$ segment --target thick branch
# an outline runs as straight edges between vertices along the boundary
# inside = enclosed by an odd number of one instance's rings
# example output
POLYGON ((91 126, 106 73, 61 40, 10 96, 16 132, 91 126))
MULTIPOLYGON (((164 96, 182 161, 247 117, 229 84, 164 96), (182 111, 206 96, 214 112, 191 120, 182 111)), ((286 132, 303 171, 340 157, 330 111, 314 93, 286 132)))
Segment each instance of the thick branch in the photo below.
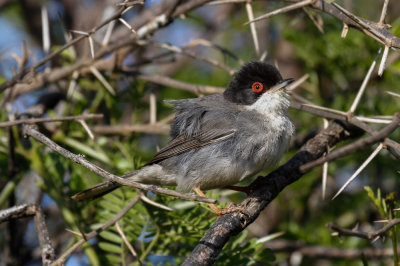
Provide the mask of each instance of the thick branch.
POLYGON ((213 225, 185 261, 183 265, 210 265, 214 263, 218 255, 230 237, 235 235, 242 231, 257 218, 259 214, 284 188, 297 180, 303 175, 300 171, 301 166, 320 157, 328 148, 345 138, 345 133, 346 129, 341 125, 337 123, 332 123, 329 127, 307 142, 294 157, 285 164, 265 177, 260 177, 255 180, 251 186, 253 190, 249 196, 238 205, 247 211, 247 216, 240 215, 236 213, 227 214, 219 218, 213 225))
POLYGON ((322 157, 314 161, 308 163, 300 167, 300 171, 304 173, 317 166, 321 165, 326 162, 329 162, 334 160, 345 156, 357 150, 371 145, 379 141, 383 141, 387 137, 399 126, 400 121, 400 117, 396 115, 392 123, 380 131, 375 133, 371 136, 364 137, 354 142, 331 153, 324 157, 322 157))

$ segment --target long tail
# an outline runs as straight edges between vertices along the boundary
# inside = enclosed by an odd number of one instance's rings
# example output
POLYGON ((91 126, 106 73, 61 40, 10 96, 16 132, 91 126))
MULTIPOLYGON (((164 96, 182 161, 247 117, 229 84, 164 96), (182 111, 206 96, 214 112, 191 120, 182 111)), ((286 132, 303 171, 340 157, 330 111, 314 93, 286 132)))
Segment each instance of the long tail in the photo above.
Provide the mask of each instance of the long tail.
POLYGON ((108 181, 96 185, 90 188, 80 192, 72 196, 72 199, 79 201, 88 200, 94 199, 102 196, 120 187, 121 185, 115 182, 108 181))

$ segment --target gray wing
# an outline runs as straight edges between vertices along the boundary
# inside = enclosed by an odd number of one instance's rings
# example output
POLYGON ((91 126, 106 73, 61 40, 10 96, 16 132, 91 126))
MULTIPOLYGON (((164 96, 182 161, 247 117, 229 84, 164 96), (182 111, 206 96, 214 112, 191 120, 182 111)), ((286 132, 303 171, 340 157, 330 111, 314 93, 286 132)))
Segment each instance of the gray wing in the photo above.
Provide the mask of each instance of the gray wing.
POLYGON ((171 127, 171 134, 170 132, 171 141, 154 156, 147 164, 156 163, 165 159, 196 149, 227 139, 234 135, 236 131, 236 118, 239 110, 223 99, 222 95, 212 95, 206 97, 190 99, 169 101, 167 102, 174 105, 176 111, 176 115, 171 127), (222 104, 225 108, 220 108, 222 104))
POLYGON ((222 131, 216 130, 205 132, 196 133, 192 136, 184 135, 180 135, 172 140, 153 157, 147 164, 152 164, 177 155, 187 152, 191 150, 200 148, 217 142, 221 141, 230 137, 234 134, 236 130, 222 131))

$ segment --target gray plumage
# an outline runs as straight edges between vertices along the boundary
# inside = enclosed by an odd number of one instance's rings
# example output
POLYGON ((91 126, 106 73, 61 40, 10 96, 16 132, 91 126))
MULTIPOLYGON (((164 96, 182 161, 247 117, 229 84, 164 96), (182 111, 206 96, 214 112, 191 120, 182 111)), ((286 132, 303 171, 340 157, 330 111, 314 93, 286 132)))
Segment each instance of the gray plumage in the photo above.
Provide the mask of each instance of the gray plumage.
MULTIPOLYGON (((146 184, 165 185, 175 185, 178 190, 187 192, 196 187, 205 190, 224 187, 235 184, 262 171, 278 163, 287 147, 294 130, 294 126, 288 115, 289 100, 287 92, 284 88, 289 82, 283 83, 282 78, 275 68, 270 65, 259 62, 251 62, 236 74, 224 95, 213 95, 199 98, 167 101, 175 107, 176 115, 171 127, 170 142, 154 156, 152 160, 139 170, 125 176, 134 181, 146 184), (250 85, 254 82, 261 82, 267 88, 261 94, 252 93, 250 85), (246 79, 246 71, 252 74, 246 79)), ((114 189, 120 185, 110 182, 106 182, 96 186, 97 190, 90 197, 102 195, 114 189)), ((74 196, 79 200, 87 198, 83 193, 87 193, 90 189, 74 196)))

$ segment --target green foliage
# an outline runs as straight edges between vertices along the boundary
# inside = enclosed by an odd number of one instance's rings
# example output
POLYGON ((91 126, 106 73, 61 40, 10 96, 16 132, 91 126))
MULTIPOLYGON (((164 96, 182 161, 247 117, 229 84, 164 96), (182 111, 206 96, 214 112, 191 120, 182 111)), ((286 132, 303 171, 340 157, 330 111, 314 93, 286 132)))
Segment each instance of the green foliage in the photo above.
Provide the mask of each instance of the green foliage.
MULTIPOLYGON (((381 45, 361 32, 351 29, 345 39, 340 38, 343 23, 327 15, 322 15, 325 34, 321 33, 302 11, 298 10, 258 23, 260 40, 269 42, 261 48, 268 50, 268 60, 278 59, 278 63, 287 61, 302 74, 308 73, 310 77, 299 91, 302 96, 316 104, 347 111, 372 61, 381 45), (286 45, 290 46, 290 52, 282 59, 278 53, 286 45)), ((399 166, 383 151, 363 172, 357 179, 357 188, 352 188, 334 201, 320 198, 321 172, 319 168, 314 169, 282 192, 267 215, 277 220, 271 223, 270 232, 286 232, 280 237, 288 241, 301 241, 306 244, 321 246, 359 249, 373 246, 366 241, 347 237, 340 239, 332 236, 325 224, 333 220, 343 227, 349 228, 360 222, 370 222, 379 215, 384 219, 392 219, 398 217, 397 195, 391 194, 400 184, 396 171, 399 166), (366 183, 365 192, 361 189, 366 183)), ((8 131, 0 131, 0 182, 5 185, 0 195, 0 206, 5 206, 26 174, 32 171, 41 177, 36 183, 55 203, 60 214, 56 221, 52 220, 49 224, 63 223, 58 234, 63 234, 65 228, 86 233, 99 228, 116 215, 139 194, 131 188, 122 188, 96 201, 77 203, 71 200, 69 196, 105 180, 86 169, 55 153, 31 138, 29 147, 21 144, 22 137, 18 128, 14 127, 11 132, 17 141, 15 149, 19 173, 10 181, 8 174, 10 166, 8 162, 8 131)), ((152 200, 173 208, 172 213, 140 201, 124 215, 118 223, 127 240, 135 249, 141 261, 147 265, 158 264, 151 255, 160 256, 159 264, 181 264, 217 218, 204 204, 188 202, 165 196, 145 193, 152 200)), ((67 100, 63 115, 78 115, 84 112, 104 114, 104 121, 87 121, 89 127, 97 125, 143 124, 148 122, 149 112, 148 96, 150 91, 157 95, 157 116, 159 121, 172 113, 172 108, 162 100, 195 97, 193 93, 148 83, 120 73, 102 73, 117 92, 116 96, 111 95, 98 80, 88 75, 79 77, 78 86, 71 99, 67 100)), ((95 139, 91 139, 78 122, 63 122, 50 129, 41 125, 38 129, 60 145, 114 174, 121 175, 141 167, 165 141, 167 137, 129 132, 112 135, 96 135, 95 139)), ((245 230, 228 242, 217 259, 216 265, 267 265, 287 260, 287 256, 277 256, 260 241, 245 230)), ((369 84, 356 113, 362 115, 387 115, 398 111, 398 99, 389 96, 386 91, 397 91, 400 80, 400 61, 390 64, 382 78, 373 77, 369 84)), ((127 264, 137 265, 129 249, 115 226, 110 226, 82 248, 93 265, 127 264)), ((249 27, 242 24, 249 18, 241 8, 235 8, 223 28, 211 41, 231 50, 244 61, 256 59, 249 27)), ((195 60, 189 60, 170 77, 189 83, 226 87, 231 77, 226 72, 195 60)), ((331 195, 340 184, 339 180, 350 176, 373 149, 367 148, 329 164, 328 194, 331 195)), ((304 112, 289 110, 296 125, 298 134, 308 133, 311 129, 320 127, 323 120, 304 112)), ((214 60, 238 68, 238 62, 207 47, 195 51, 206 54, 214 60)), ((260 0, 252 3, 256 14, 285 5, 279 1, 273 1, 266 6, 260 0)), ((69 49, 62 52, 57 60, 60 66, 68 66, 77 59, 73 50, 69 49)), ((196 31, 204 26, 204 21, 194 15, 181 22, 190 24, 196 31)), ((397 250, 398 228, 394 227, 389 233, 393 249, 397 250)), ((400 36, 400 18, 393 22, 391 31, 396 35, 400 36)), ((62 248, 66 249, 74 244, 78 238, 71 236, 62 248)), ((0 112, 0 121, 8 121, 7 112, 4 107, 0 112)), ((286 162, 296 153, 296 149, 287 152, 282 162, 286 162)), ((355 261, 335 260, 334 265, 349 265, 355 261)), ((22 24, 18 17, 12 15, 15 10, 10 10, 5 15, 22 24)), ((303 265, 318 263, 317 259, 310 258, 303 260, 303 265)), ((367 4, 355 0, 354 8, 364 8, 367 4)), ((237 202, 243 198, 239 193, 229 197, 237 202)), ((221 200, 221 194, 209 192, 209 196, 221 200)), ((400 132, 394 132, 390 138, 399 139, 400 132)), ((359 261, 366 265, 368 261, 364 255, 359 261)), ((162 74, 150 69, 142 72, 162 74)), ((48 116, 56 116, 55 111, 48 111, 48 116)), ((355 140, 348 140, 337 146, 345 145, 355 140)), ((307 9, 312 16, 320 13, 307 9)), ((4 78, 0 76, 0 85, 4 82, 4 78)), ((387 240, 381 246, 390 245, 387 240)), ((375 15, 375 5, 371 5, 375 15)))
POLYGON ((249 240, 246 240, 248 234, 247 231, 243 231, 237 236, 230 240, 223 250, 218 258, 216 265, 260 265, 258 264, 266 265, 270 265, 275 259, 274 255, 270 249, 262 247, 264 243, 262 242, 258 242, 257 239, 253 238, 249 240))

